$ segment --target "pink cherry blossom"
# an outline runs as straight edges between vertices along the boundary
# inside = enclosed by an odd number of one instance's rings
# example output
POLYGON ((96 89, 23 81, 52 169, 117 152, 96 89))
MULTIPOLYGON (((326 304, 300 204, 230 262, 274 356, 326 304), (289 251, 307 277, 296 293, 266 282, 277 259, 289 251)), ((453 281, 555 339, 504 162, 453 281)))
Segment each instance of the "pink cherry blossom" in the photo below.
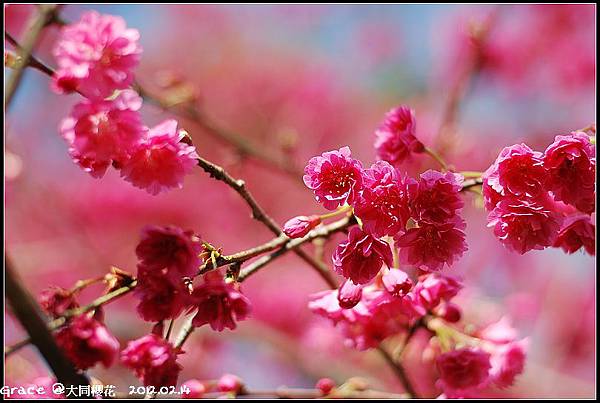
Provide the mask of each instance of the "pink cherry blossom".
POLYGON ((170 188, 182 188, 184 176, 189 173, 196 166, 198 157, 194 146, 189 145, 181 141, 185 135, 184 130, 177 130, 178 123, 174 120, 167 120, 148 130, 148 136, 137 148, 123 165, 121 171, 121 175, 135 186, 145 190, 149 193, 155 195, 170 188))
POLYGON ((142 231, 142 236, 140 241, 136 248, 136 253, 140 262, 140 265, 144 267, 146 271, 152 271, 156 272, 166 269, 168 276, 172 278, 175 282, 180 281, 183 276, 193 276, 197 271, 200 264, 200 260, 199 255, 203 248, 201 241, 192 231, 187 231, 175 226, 146 226, 142 231))
POLYGON ((555 141, 546 149, 543 161, 549 175, 548 187, 553 193, 556 199, 572 205, 581 211, 590 214, 595 210, 595 178, 596 166, 595 147, 590 141, 589 136, 581 132, 574 132, 569 136, 556 136, 555 141))
POLYGON ((382 283, 385 289, 392 295, 400 297, 406 295, 413 288, 413 283, 405 272, 399 269, 392 268, 382 276, 382 283))
POLYGON ((226 328, 233 330, 237 327, 236 322, 244 320, 251 314, 251 302, 231 283, 226 283, 218 272, 211 272, 204 276, 204 283, 194 289, 192 296, 193 307, 198 309, 193 320, 193 325, 198 327, 209 324, 213 330, 221 332, 226 328))
POLYGON ((554 246, 556 247, 560 247, 567 253, 573 253, 582 248, 583 247, 587 253, 593 256, 595 255, 595 223, 592 217, 585 214, 573 214, 565 218, 563 222, 554 246))
POLYGON ((425 220, 431 222, 443 223, 453 218, 458 212, 463 207, 464 203, 459 193, 462 188, 463 176, 450 172, 442 173, 432 170, 428 170, 420 175, 420 180, 407 185, 410 197, 411 216, 419 221, 425 220))
POLYGON ((317 215, 312 215, 310 216, 298 216, 293 218, 289 220, 284 224, 283 231, 288 237, 293 238, 299 238, 303 237, 309 233, 310 231, 321 223, 321 218, 317 215))
POLYGON ((467 347, 458 349, 439 355, 436 361, 436 365, 439 372, 440 378, 439 383, 443 390, 460 391, 474 389, 484 385, 489 379, 489 374, 491 366, 490 359, 490 354, 480 349, 467 347))
POLYGON ((340 307, 345 309, 349 309, 353 307, 359 303, 362 297, 362 285, 356 285, 350 280, 345 280, 339 288, 338 291, 338 300, 340 307))
POLYGON ((357 227, 352 227, 349 232, 347 240, 340 243, 336 249, 332 257, 335 271, 356 284, 366 284, 374 278, 381 268, 384 262, 390 267, 393 259, 391 250, 387 242, 373 237, 369 234, 364 232, 357 227))
POLYGON ((206 391, 206 386, 200 381, 196 379, 190 379, 182 384, 182 391, 187 389, 188 391, 187 393, 183 392, 180 396, 184 399, 199 399, 203 397, 206 391))
POLYGON ((223 374, 217 382, 217 390, 221 392, 227 392, 238 393, 242 389, 243 385, 241 378, 235 375, 231 374, 223 374))
POLYGON ((509 343, 499 346, 497 348, 491 356, 491 366, 490 375, 495 385, 502 388, 511 386, 514 382, 517 375, 521 374, 524 370, 526 357, 527 340, 521 340, 521 341, 509 343))
POLYGON ((72 110, 71 115, 62 121, 60 129, 62 135, 69 145, 69 152, 74 161, 85 171, 96 177, 102 177, 108 167, 112 164, 118 167, 125 163, 143 140, 146 134, 147 129, 142 123, 139 111, 143 100, 132 90, 124 90, 114 100, 85 100, 75 105, 72 110))
POLYGON ((467 250, 464 231, 465 223, 460 217, 456 217, 451 221, 443 223, 420 222, 418 227, 408 229, 405 233, 395 236, 395 244, 399 249, 399 257, 401 263, 413 266, 425 271, 440 271, 445 265, 450 266, 467 250))
POLYGON ((485 340, 490 341, 497 344, 502 344, 511 342, 517 339, 517 331, 512 325, 510 317, 504 315, 500 320, 494 322, 482 329, 478 333, 478 337, 485 340))
POLYGON ((349 147, 343 147, 338 150, 323 153, 321 156, 311 158, 305 168, 303 180, 307 187, 313 191, 318 202, 322 204, 325 209, 332 210, 347 203, 352 204, 357 197, 359 192, 362 188, 363 176, 362 164, 351 157, 351 151, 349 147))
POLYGON ((390 110, 385 116, 384 121, 375 133, 376 140, 374 145, 379 159, 386 161, 397 167, 410 157, 412 153, 421 153, 424 149, 423 144, 415 137, 416 129, 416 122, 414 112, 407 106, 403 105, 390 110))
POLYGON ((84 13, 79 21, 63 27, 53 51, 58 67, 53 80, 53 88, 60 93, 79 91, 89 98, 102 99, 112 94, 114 90, 127 88, 133 82, 133 69, 138 65, 142 50, 139 44, 139 33, 136 29, 127 28, 124 20, 120 17, 109 15, 102 15, 94 11, 89 11, 84 13))
POLYGON ((463 287, 462 283, 456 277, 445 275, 438 273, 431 273, 420 276, 411 294, 416 303, 417 303, 424 307, 425 309, 430 310, 436 307, 443 301, 448 301, 455 297, 463 287))
POLYGON ((540 250, 553 245, 558 235, 562 219, 560 215, 552 210, 544 204, 531 200, 519 200, 508 198, 501 201, 488 216, 488 227, 493 227, 495 236, 509 249, 518 253, 523 254, 534 249, 540 250))
POLYGON ((149 334, 138 339, 128 342, 127 346, 121 353, 121 360, 124 365, 132 370, 145 386, 163 387, 161 386, 176 386, 178 375, 182 368, 177 362, 177 355, 181 353, 178 349, 174 348, 172 344, 155 334, 149 334))
POLYGON ((75 318, 65 327, 60 330, 56 335, 56 342, 66 355, 75 365, 78 369, 85 370, 100 362, 106 367, 111 366, 119 350, 119 343, 115 337, 111 335, 107 328, 97 320, 90 316, 84 314, 75 318))
POLYGON ((138 284, 134 290, 134 294, 140 301, 137 307, 137 312, 144 320, 154 322, 175 318, 180 315, 185 308, 191 303, 189 293, 182 281, 176 282, 166 275, 162 269, 158 271, 144 267, 146 266, 138 266, 138 284))
POLYGON ((54 317, 61 316, 65 311, 79 307, 79 305, 71 291, 58 287, 50 287, 41 292, 38 300, 41 308, 47 313, 54 317))
POLYGON ((509 147, 505 147, 501 152, 494 163, 483 175, 484 185, 487 189, 486 205, 490 208, 495 207, 493 192, 503 196, 514 196, 518 198, 525 197, 535 197, 545 192, 545 184, 548 178, 548 174, 543 165, 542 159, 543 157, 542 153, 534 151, 525 144, 516 144, 509 147))
POLYGON ((364 230, 374 236, 394 235, 404 229, 409 216, 408 197, 406 183, 398 171, 386 161, 378 161, 369 169, 365 171, 365 185, 361 194, 355 204, 355 213, 362 221, 364 230))

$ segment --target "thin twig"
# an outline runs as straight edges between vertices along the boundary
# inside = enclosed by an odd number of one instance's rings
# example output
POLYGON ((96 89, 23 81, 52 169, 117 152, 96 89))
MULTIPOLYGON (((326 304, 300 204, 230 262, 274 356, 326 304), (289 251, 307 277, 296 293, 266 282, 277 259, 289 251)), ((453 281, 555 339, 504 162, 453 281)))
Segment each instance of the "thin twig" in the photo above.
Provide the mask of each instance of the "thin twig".
POLYGON ((5 273, 6 285, 5 289, 7 298, 16 317, 29 335, 32 344, 36 346, 40 353, 51 369, 56 377, 57 381, 66 386, 72 386, 89 385, 89 381, 84 375, 80 374, 58 346, 40 311, 39 307, 35 301, 25 289, 18 278, 10 259, 5 254, 5 273))
POLYGON ((401 382, 407 393, 409 393, 412 398, 419 398, 413 386, 411 381, 410 381, 402 364, 395 361, 391 355, 382 347, 382 346, 378 346, 377 349, 386 362, 394 371, 398 378, 401 382))
POLYGON ((30 61, 32 53, 44 28, 51 19, 58 6, 51 4, 44 4, 39 6, 39 12, 30 18, 26 35, 21 48, 21 62, 13 71, 6 85, 4 100, 4 109, 7 110, 20 83, 24 72, 30 61))

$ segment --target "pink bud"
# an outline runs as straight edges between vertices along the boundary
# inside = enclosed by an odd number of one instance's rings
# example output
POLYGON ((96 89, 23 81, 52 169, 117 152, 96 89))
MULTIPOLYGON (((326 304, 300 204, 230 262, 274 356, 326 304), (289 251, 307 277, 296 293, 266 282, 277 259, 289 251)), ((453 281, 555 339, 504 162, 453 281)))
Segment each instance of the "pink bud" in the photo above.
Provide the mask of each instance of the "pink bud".
POLYGON ((437 311, 437 315, 441 317, 446 321, 450 323, 455 323, 460 321, 462 315, 461 310, 456 304, 450 303, 446 303, 441 305, 437 311))
POLYGON ((382 281, 384 286, 387 291, 394 296, 399 297, 407 294, 411 289, 413 285, 407 274, 403 271, 399 269, 390 269, 389 272, 382 276, 382 281))
POLYGON ((205 392, 206 392, 206 388, 204 384, 200 381, 195 379, 190 379, 181 386, 190 390, 186 393, 183 393, 182 396, 183 399, 195 399, 202 398, 205 392))
POLYGON ((228 392, 239 393, 242 388, 242 380, 235 375, 231 374, 225 374, 218 380, 217 387, 218 391, 223 392, 228 392))
POLYGON ((319 389, 323 396, 325 396, 329 394, 333 389, 336 386, 335 381, 329 378, 322 378, 318 380, 316 384, 316 388, 319 389))
POLYGON ((321 218, 317 215, 313 215, 309 216, 298 216, 291 219, 287 221, 284 225, 283 231, 288 237, 293 238, 300 238, 306 235, 311 230, 321 223, 321 218))
POLYGON ((341 308, 346 309, 350 309, 357 305, 360 301, 362 297, 362 285, 356 285, 350 280, 346 280, 340 287, 338 291, 338 301, 341 308))

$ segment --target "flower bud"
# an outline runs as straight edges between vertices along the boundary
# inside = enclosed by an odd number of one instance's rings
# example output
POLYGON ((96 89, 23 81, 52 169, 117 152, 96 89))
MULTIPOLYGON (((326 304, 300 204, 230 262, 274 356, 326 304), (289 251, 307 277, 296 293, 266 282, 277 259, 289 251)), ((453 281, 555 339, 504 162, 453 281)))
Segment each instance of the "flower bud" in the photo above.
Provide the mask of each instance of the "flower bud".
POLYGON ((403 271, 399 269, 390 269, 389 272, 383 275, 382 280, 384 286, 387 291, 394 296, 399 297, 407 294, 411 289, 413 285, 407 274, 403 271))
POLYGON ((335 387, 336 386, 335 381, 329 378, 322 378, 317 381, 317 382, 315 387, 321 392, 323 396, 326 396, 331 393, 331 392, 335 387))
POLYGON ((311 230, 321 223, 321 218, 317 215, 313 215, 309 216, 298 216, 291 219, 287 221, 284 225, 283 231, 288 237, 293 238, 300 238, 305 236, 311 230))
POLYGON ((340 287, 338 291, 338 301, 340 306, 344 309, 350 309, 357 305, 360 301, 362 297, 362 285, 356 285, 350 280, 346 280, 340 287))

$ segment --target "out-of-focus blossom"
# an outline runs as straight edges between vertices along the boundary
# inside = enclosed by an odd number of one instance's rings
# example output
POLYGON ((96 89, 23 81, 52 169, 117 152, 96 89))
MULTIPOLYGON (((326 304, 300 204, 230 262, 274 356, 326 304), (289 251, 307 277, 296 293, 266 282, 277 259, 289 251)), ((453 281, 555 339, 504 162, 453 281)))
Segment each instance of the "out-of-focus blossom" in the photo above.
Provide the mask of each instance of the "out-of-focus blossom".
POLYGON ((322 155, 311 158, 304 170, 305 174, 303 178, 305 185, 314 192, 317 201, 322 204, 325 209, 332 210, 347 203, 352 204, 358 196, 358 192, 362 189, 363 177, 362 163, 352 158, 350 147, 343 147, 338 150, 323 153, 322 155))
POLYGON ((133 371, 137 378, 141 380, 145 386, 152 386, 156 387, 169 386, 176 386, 178 375, 182 368, 177 362, 177 356, 181 352, 172 346, 169 342, 154 334, 149 334, 138 339, 128 342, 127 346, 121 353, 121 359, 122 363, 133 371))
POLYGON ((212 272, 204 275, 204 282, 199 286, 195 288, 192 294, 192 306, 198 310, 193 319, 193 326, 197 327, 209 324, 213 330, 221 332, 226 328, 233 330, 237 327, 236 322, 244 320, 251 314, 251 302, 231 283, 226 283, 221 275, 217 272, 212 272))
POLYGON ((171 188, 182 188, 184 176, 189 173, 196 165, 198 157, 194 146, 189 145, 181 141, 185 136, 185 131, 177 129, 178 122, 174 120, 167 120, 148 130, 148 136, 137 148, 123 165, 121 169, 121 175, 135 186, 145 190, 149 193, 154 195, 171 188))
POLYGON ((330 378, 320 378, 317 382, 315 386, 315 388, 319 390, 323 396, 327 396, 336 386, 336 385, 335 381, 330 378))
POLYGON ((231 374, 223 374, 217 382, 217 391, 224 392, 237 393, 242 390, 243 384, 241 378, 235 375, 231 374))
POLYGON ((356 285, 350 280, 345 280, 339 288, 338 291, 338 300, 340 307, 345 309, 349 309, 357 305, 360 301, 362 297, 362 285, 356 285))
POLYGON ((440 317, 444 319, 446 322, 453 323, 459 322, 462 316, 461 308, 456 304, 448 302, 442 302, 435 310, 435 314, 440 317))
POLYGON ((452 220, 444 223, 420 222, 418 227, 410 228, 406 232, 395 237, 395 244, 399 249, 399 254, 400 262, 417 267, 422 270, 427 271, 439 271, 446 265, 450 267, 467 249, 464 230, 466 224, 460 217, 456 217, 452 220))
POLYGON ((182 393, 181 397, 184 399, 199 399, 203 397, 206 390, 206 386, 200 381, 196 379, 190 379, 182 384, 182 390, 186 389, 189 390, 188 393, 182 393))
POLYGON ((38 300, 41 308, 46 312, 54 317, 62 315, 65 311, 79 307, 79 305, 75 298, 74 294, 70 291, 59 287, 50 287, 41 292, 38 300))
POLYGON ((75 365, 78 369, 85 370, 100 362, 106 367, 111 366, 119 350, 119 342, 108 330, 102 323, 90 316, 84 314, 75 318, 65 327, 60 330, 56 335, 56 341, 59 347, 63 350, 65 354, 75 365))
POLYGON ((347 240, 340 243, 337 247, 333 255, 334 270, 356 284, 365 284, 372 280, 379 271, 384 263, 391 267, 393 259, 391 249, 387 242, 376 238, 356 227, 352 227, 349 232, 347 240))
POLYGON ((518 198, 525 197, 536 197, 545 191, 545 184, 548 178, 548 174, 543 165, 543 154, 539 152, 534 151, 525 144, 516 144, 509 147, 505 147, 492 165, 483 175, 484 186, 488 188, 486 192, 486 205, 493 208, 495 199, 492 192, 495 192, 502 196, 506 196, 513 195, 518 198))
POLYGON ((569 136, 556 136, 555 141, 546 149, 543 161, 549 175, 548 187, 556 199, 572 205, 581 211, 590 214, 595 210, 595 176, 596 168, 595 147, 590 141, 589 136, 582 132, 574 132, 569 136))
POLYGON ((444 223, 456 216, 459 210, 463 207, 464 203, 458 192, 462 189, 463 175, 450 172, 443 173, 432 170, 428 170, 420 175, 420 181, 408 185, 410 200, 411 216, 418 221, 423 221, 440 223, 444 223))
POLYGON ((488 227, 493 227, 495 236, 509 249, 522 254, 534 249, 540 250, 553 245, 560 229, 562 217, 544 204, 531 200, 520 200, 508 198, 501 200, 488 216, 488 227))
POLYGON ((379 159, 386 161, 395 166, 399 166, 410 157, 412 153, 419 153, 424 150, 424 146, 416 137, 416 123, 414 111, 404 104, 389 111, 385 116, 384 121, 375 133, 376 140, 374 145, 379 159))
POLYGON ((493 354, 491 356, 491 366, 490 375, 495 385, 499 387, 510 387, 514 382, 516 377, 523 372, 525 366, 526 354, 527 340, 520 340, 522 341, 508 343, 497 347, 493 354))
POLYGON ((83 169, 95 177, 102 177, 111 164, 120 167, 125 163, 143 140, 146 134, 147 128, 143 125, 139 111, 142 104, 141 98, 133 90, 124 90, 113 100, 85 100, 75 105, 72 110, 71 115, 61 121, 60 132, 69 145, 69 152, 74 161, 83 169))
POLYGON ((317 215, 312 215, 310 216, 298 216, 293 218, 289 220, 284 224, 283 231, 288 237, 293 238, 299 238, 303 237, 309 233, 310 231, 321 223, 321 218, 317 215))
POLYGON ((155 272, 166 270, 168 276, 175 282, 179 282, 183 276, 193 276, 198 269, 200 262, 199 255, 202 250, 202 245, 199 238, 191 231, 185 231, 178 227, 174 226, 146 226, 142 231, 142 236, 140 241, 136 248, 136 252, 141 266, 144 266, 145 270, 155 272))
POLYGON ((504 316, 498 321, 493 323, 482 329, 478 333, 478 337, 482 339, 501 344, 510 342, 515 340, 517 336, 516 329, 512 326, 510 318, 508 316, 504 316))
POLYGON ((390 270, 382 276, 382 283, 385 289, 392 295, 397 297, 401 297, 407 294, 413 288, 413 283, 405 272, 401 270, 393 268, 390 268, 390 270))
POLYGON ((477 388, 485 384, 489 379, 489 374, 491 367, 490 358, 490 354, 478 348, 461 348, 439 355, 436 361, 436 365, 439 372, 440 378, 439 383, 443 390, 458 391, 467 390, 477 388))
POLYGON ((133 69, 138 65, 142 50, 139 44, 139 32, 135 29, 127 28, 124 20, 120 17, 109 15, 102 15, 94 11, 89 11, 84 13, 79 21, 68 25, 62 28, 61 36, 57 41, 53 52, 57 62, 58 68, 53 78, 53 88, 60 93, 66 93, 78 91, 90 98, 101 99, 111 95, 115 89, 126 89, 133 82, 133 69))
POLYGON ((565 217, 554 246, 556 247, 560 247, 566 252, 570 254, 575 252, 583 247, 587 253, 593 256, 595 255, 595 226, 593 216, 589 216, 585 214, 576 214, 565 217))
POLYGON ((408 197, 406 184, 398 170, 385 161, 378 161, 369 169, 365 171, 364 188, 355 204, 355 213, 362 221, 364 230, 374 236, 394 235, 404 229, 409 216, 408 197))

